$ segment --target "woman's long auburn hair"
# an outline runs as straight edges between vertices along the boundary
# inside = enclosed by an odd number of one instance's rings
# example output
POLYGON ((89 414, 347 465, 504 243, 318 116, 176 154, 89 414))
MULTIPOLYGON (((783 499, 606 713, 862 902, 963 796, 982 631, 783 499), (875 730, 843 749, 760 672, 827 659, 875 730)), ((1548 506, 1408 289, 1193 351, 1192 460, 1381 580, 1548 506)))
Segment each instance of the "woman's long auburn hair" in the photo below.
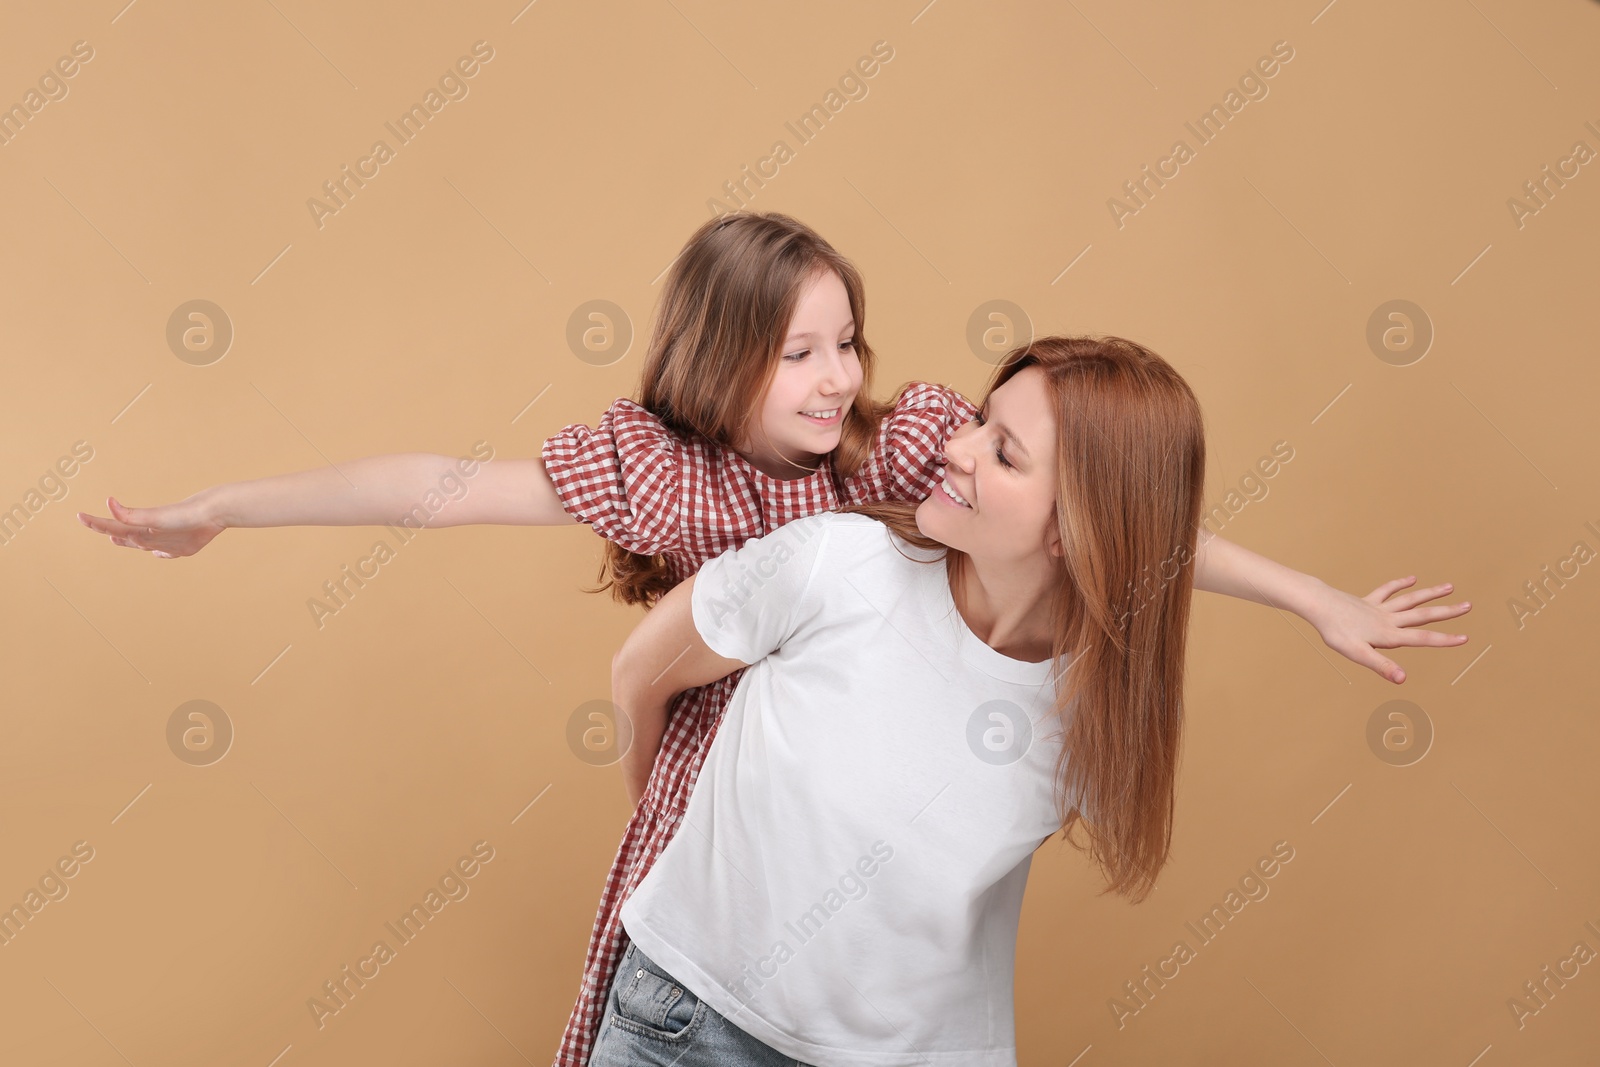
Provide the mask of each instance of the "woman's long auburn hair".
MULTIPOLYGON (((1057 683, 1054 709, 1062 723, 1065 742, 1057 767, 1056 798, 1067 840, 1083 852, 1072 832, 1080 819, 1088 830, 1088 853, 1107 878, 1106 888, 1141 902, 1169 857, 1182 720, 1185 654, 1198 528, 1203 505, 1205 446, 1201 409, 1187 383, 1162 357, 1123 337, 1043 337, 1007 353, 988 388, 990 392, 1027 367, 1040 368, 1057 428, 1055 520, 1063 551, 1050 598, 1057 683)), ((881 520, 904 540, 927 550, 944 547, 917 529, 914 502, 880 502, 840 508, 881 520)), ((955 588, 970 557, 949 547, 940 557, 955 588)))
MULTIPOLYGON (((760 405, 777 370, 791 320, 806 286, 819 271, 833 271, 846 288, 855 326, 855 347, 862 369, 862 385, 843 419, 840 443, 831 454, 834 485, 842 499, 844 480, 856 472, 869 454, 881 422, 894 405, 872 400, 873 353, 865 338, 864 285, 857 269, 811 228, 784 214, 737 212, 710 219, 691 236, 668 272, 642 370, 639 403, 679 437, 700 437, 731 452, 748 431, 752 439, 760 434, 760 405)), ((651 606, 677 583, 664 556, 640 555, 606 541, 596 593, 609 588, 615 601, 651 606)))

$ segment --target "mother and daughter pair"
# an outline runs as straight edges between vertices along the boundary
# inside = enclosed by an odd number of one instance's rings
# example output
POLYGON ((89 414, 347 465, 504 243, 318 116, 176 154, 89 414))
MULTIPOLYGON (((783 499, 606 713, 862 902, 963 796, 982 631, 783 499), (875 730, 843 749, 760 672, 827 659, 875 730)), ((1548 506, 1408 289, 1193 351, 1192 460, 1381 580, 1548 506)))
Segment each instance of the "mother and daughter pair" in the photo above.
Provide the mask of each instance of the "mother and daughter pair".
MULTIPOLYGON (((635 809, 602 894, 579 995, 556 1064, 1014 1064, 1012 987, 1016 930, 1032 852, 1058 830, 1097 863, 1111 890, 1141 901, 1168 858, 1183 707, 1186 631, 1195 588, 1296 611, 1337 651, 1397 683, 1405 676, 1378 648, 1458 645, 1467 638, 1418 628, 1463 614, 1471 605, 1431 605, 1450 585, 1404 592, 1415 577, 1393 580, 1359 598, 1201 531, 1205 446, 1200 406, 1183 378, 1156 353, 1120 337, 1045 337, 1018 348, 999 363, 980 407, 945 386, 911 382, 889 404, 873 400, 862 281, 854 267, 809 227, 778 213, 714 218, 693 235, 669 272, 647 350, 638 401, 618 399, 594 426, 567 425, 534 458, 491 462, 434 523, 588 524, 607 541, 601 573, 616 599, 650 608, 613 661, 613 697, 634 727, 621 767, 635 809)), ((79 518, 117 543, 169 558, 194 554, 224 528, 392 522, 454 460, 411 452, 208 489, 179 503, 79 518)))

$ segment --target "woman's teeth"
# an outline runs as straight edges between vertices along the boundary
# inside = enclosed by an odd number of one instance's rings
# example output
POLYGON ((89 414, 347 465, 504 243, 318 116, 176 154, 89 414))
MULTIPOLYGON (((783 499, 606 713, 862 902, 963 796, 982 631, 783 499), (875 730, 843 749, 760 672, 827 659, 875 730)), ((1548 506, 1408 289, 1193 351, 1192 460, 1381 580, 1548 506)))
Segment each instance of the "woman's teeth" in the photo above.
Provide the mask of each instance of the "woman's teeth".
POLYGON ((946 479, 941 484, 941 488, 949 497, 962 506, 970 508, 971 504, 958 494, 946 479))
POLYGON ((814 418, 827 419, 838 413, 839 409, 835 408, 822 411, 805 411, 801 413, 814 418))

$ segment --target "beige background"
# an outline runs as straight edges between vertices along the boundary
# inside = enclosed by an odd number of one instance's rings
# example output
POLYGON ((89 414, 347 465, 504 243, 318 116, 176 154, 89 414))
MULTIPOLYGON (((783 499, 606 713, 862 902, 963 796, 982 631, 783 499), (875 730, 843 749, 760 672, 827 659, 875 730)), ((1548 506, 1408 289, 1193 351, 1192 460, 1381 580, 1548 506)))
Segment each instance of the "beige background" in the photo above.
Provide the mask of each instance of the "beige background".
POLYGON ((1020 937, 1016 1011, 1022 1064, 1581 1064, 1600 1056, 1600 963, 1590 962, 1519 1026, 1507 1002, 1583 943, 1599 952, 1600 852, 1595 848, 1595 566, 1585 566, 1521 626, 1507 603, 1583 543, 1600 550, 1593 408, 1600 165, 1590 163, 1519 229, 1506 202, 1581 141, 1600 151, 1599 4, 1578 1, 1187 5, 903 3, 717 6, 698 0, 612 4, 323 5, 297 1, 12 5, 0 41, 0 105, 18 101, 81 39, 93 56, 0 152, 5 342, 0 508, 20 505, 79 440, 93 452, 0 551, 6 701, 0 759, 0 903, 18 901, 80 840, 94 855, 0 954, 0 1061, 9 1064, 548 1064, 572 1003, 597 895, 628 813, 616 768, 587 766, 565 740, 573 709, 608 695, 608 657, 639 615, 577 590, 592 581, 600 544, 587 530, 478 527, 423 532, 319 630, 306 604, 387 532, 375 527, 230 531, 197 557, 171 562, 118 548, 78 526, 73 512, 173 502, 206 486, 398 450, 533 456, 546 435, 633 392, 644 340, 606 367, 580 360, 565 342, 568 317, 587 300, 614 300, 644 335, 665 268, 727 182, 785 140, 794 154, 750 204, 795 213, 856 261, 867 279, 881 396, 912 377, 979 393, 990 369, 966 344, 968 316, 992 298, 1020 304, 1039 332, 1111 332, 1143 341, 1178 366, 1202 398, 1209 429, 1208 500, 1220 505, 1279 440, 1295 454, 1219 532, 1358 594, 1411 572, 1474 602, 1462 648, 1398 652, 1411 677, 1399 688, 1331 652, 1303 620, 1244 602, 1197 596, 1174 859, 1143 906, 1104 896, 1084 858, 1053 841, 1036 856, 1020 937), (479 840, 495 850, 469 888, 320 1030, 306 1004, 479 840), (306 205, 480 39, 495 58, 320 229, 306 205), (1280 841, 1295 858, 1140 1011, 1119 1027, 1110 1006, 1280 841), (1436 334, 1420 362, 1391 366, 1366 343, 1368 317, 1394 298, 1419 304, 1436 334), (190 699, 220 706, 236 733, 224 759, 194 767, 168 748, 167 720, 190 699), (224 358, 195 367, 167 346, 168 317, 195 298, 220 305, 236 333, 224 358), (1210 145, 1185 130, 1280 40, 1295 54, 1210 145), (880 40, 894 55, 808 145, 785 130, 880 40), (1391 699, 1412 701, 1435 735, 1424 758, 1368 746, 1368 721, 1391 699), (1119 229, 1106 202, 1183 138, 1196 156, 1119 229))

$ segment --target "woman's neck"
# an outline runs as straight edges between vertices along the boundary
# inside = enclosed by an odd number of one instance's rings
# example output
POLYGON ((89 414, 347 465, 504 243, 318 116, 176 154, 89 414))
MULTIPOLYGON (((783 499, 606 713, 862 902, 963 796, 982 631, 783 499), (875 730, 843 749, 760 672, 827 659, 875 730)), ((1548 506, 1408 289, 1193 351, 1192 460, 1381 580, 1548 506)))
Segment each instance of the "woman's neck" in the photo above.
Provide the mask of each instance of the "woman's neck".
POLYGON ((1048 557, 1041 557, 1037 565, 1004 565, 992 562, 981 562, 970 555, 962 554, 960 564, 946 567, 954 605, 973 634, 1000 654, 1025 662, 1043 662, 1054 655, 1050 605, 1052 578, 1048 557))

